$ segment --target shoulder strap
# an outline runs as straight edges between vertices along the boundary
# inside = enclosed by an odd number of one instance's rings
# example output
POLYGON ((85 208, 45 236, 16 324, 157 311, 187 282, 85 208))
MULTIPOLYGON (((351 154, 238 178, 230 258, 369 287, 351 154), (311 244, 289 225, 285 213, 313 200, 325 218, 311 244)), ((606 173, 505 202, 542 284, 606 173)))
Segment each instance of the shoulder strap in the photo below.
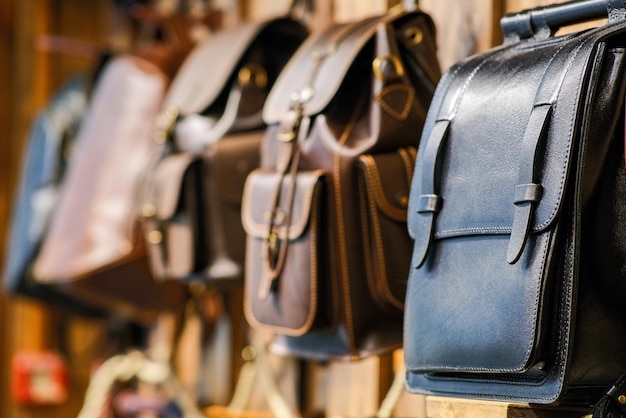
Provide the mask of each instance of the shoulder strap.
POLYGON ((590 416, 593 418, 626 418, 626 374, 623 374, 615 383, 602 397, 595 405, 592 410, 590 416))

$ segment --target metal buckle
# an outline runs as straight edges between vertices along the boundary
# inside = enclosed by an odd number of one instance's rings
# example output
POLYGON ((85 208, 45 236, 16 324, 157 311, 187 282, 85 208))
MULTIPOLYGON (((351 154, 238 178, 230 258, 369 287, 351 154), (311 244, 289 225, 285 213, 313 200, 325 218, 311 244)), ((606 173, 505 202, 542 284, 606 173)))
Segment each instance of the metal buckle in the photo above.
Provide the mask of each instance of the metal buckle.
POLYGON ((372 68, 374 75, 382 82, 386 82, 385 77, 382 70, 383 63, 388 62, 392 64, 396 73, 398 77, 404 76, 405 72, 404 67, 401 61, 397 56, 391 55, 383 55, 375 58, 372 63, 372 68))

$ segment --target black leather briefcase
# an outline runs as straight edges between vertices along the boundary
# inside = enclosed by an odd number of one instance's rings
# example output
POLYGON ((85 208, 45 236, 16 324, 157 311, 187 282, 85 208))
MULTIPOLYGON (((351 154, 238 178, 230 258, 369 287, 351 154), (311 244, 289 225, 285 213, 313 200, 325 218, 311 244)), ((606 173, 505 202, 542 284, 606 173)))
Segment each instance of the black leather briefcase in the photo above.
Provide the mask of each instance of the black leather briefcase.
POLYGON ((406 302, 404 343, 408 390, 421 393, 500 400, 512 402, 592 404, 626 369, 626 171, 624 159, 624 111, 626 26, 624 1, 591 1, 566 3, 503 17, 504 45, 454 65, 439 82, 423 131, 410 198, 408 228, 415 241, 406 302), (556 38, 553 33, 561 26, 606 15, 610 20, 605 26, 556 38))

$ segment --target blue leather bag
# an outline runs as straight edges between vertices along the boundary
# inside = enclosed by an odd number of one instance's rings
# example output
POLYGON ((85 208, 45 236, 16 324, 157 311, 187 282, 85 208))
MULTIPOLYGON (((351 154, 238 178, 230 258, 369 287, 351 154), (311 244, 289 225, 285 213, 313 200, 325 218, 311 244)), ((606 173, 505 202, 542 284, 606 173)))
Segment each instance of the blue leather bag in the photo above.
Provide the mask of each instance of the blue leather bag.
POLYGON ((30 268, 46 230, 50 216, 56 204, 59 187, 62 181, 65 166, 74 142, 76 132, 86 110, 88 99, 88 80, 82 76, 74 76, 68 80, 54 96, 50 102, 36 117, 32 123, 22 164, 11 220, 10 230, 7 241, 7 250, 3 275, 3 288, 8 294, 27 296, 44 302, 70 307, 85 313, 94 313, 95 309, 62 294, 50 287, 35 281, 30 272, 30 268))
POLYGON ((593 404, 626 368, 626 170, 624 160, 624 114, 626 26, 624 1, 589 1, 568 3, 507 16, 501 20, 505 43, 483 54, 470 57, 449 69, 438 85, 422 134, 409 203, 408 228, 415 242, 405 307, 404 347, 408 390, 418 393, 519 402, 593 404), (554 32, 563 25, 608 15, 610 23, 591 30, 555 37, 554 32))

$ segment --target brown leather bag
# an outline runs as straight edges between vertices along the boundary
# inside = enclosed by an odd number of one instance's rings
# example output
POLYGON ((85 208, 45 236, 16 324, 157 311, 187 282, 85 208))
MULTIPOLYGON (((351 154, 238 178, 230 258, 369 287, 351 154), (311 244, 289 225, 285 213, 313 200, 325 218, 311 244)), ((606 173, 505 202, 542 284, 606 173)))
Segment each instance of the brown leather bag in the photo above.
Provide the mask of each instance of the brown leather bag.
POLYGON ((152 272, 158 279, 218 281, 242 283, 245 235, 241 225, 240 208, 244 181, 250 171, 259 166, 260 145, 265 127, 262 118, 262 109, 270 89, 282 68, 308 34, 302 24, 290 18, 277 18, 260 22, 251 22, 215 35, 196 47, 183 64, 168 92, 164 105, 162 137, 163 144, 156 160, 147 173, 142 193, 141 210, 152 272))
POLYGON ((397 12, 352 23, 335 25, 307 41, 290 62, 273 88, 264 110, 264 119, 270 125, 263 142, 261 168, 247 177, 241 218, 248 236, 245 287, 245 314, 252 327, 276 332, 272 347, 276 351, 311 359, 356 358, 384 352, 401 344, 402 310, 411 245, 406 228, 406 208, 417 142, 440 70, 436 59, 435 30, 432 20, 424 12, 397 12))

